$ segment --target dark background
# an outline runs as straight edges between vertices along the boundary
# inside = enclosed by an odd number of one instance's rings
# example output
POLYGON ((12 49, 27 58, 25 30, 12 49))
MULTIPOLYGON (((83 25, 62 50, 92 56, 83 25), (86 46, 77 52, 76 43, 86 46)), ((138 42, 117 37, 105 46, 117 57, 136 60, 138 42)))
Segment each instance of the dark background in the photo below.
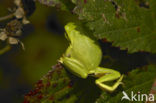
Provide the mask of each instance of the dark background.
MULTIPOLYGON (((0 103, 21 103, 23 99, 25 93, 29 93, 27 92, 32 89, 33 85, 44 75, 50 70, 52 65, 56 64, 57 60, 63 53, 68 45, 66 40, 64 37, 64 32, 62 19, 56 16, 60 16, 63 14, 57 14, 57 10, 41 5, 38 3, 36 4, 37 8, 33 14, 28 18, 31 22, 31 24, 25 25, 23 28, 23 33, 21 37, 20 36, 20 40, 24 43, 26 50, 22 50, 21 46, 19 45, 12 46, 12 49, 8 52, 2 55, 0 55, 0 103)), ((13 0, 0 0, 0 18, 9 14, 8 9, 8 8, 12 8, 14 7, 13 2, 13 0)), ((4 27, 7 21, 5 21, 0 23, 0 27, 4 27)), ((0 43, 3 44, 3 42, 0 43)))

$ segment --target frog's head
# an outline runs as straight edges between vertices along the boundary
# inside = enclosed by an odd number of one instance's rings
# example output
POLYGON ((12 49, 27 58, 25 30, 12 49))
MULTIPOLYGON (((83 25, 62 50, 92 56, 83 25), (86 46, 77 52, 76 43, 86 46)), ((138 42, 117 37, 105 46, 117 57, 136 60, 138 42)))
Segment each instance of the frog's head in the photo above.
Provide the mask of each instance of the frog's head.
POLYGON ((72 22, 68 23, 66 26, 65 24, 66 37, 68 39, 72 42, 72 41, 75 37, 78 31, 74 30, 76 29, 76 25, 73 23, 72 22))
POLYGON ((71 34, 67 32, 69 32, 75 29, 76 27, 76 26, 73 22, 69 22, 66 26, 65 24, 65 29, 67 33, 69 34, 71 34))

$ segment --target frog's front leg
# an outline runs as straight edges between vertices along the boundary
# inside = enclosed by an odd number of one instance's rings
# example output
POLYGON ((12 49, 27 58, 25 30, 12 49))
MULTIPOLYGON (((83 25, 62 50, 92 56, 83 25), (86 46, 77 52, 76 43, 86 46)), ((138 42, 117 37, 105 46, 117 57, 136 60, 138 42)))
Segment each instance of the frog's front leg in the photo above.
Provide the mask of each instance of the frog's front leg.
POLYGON ((110 92, 112 92, 121 84, 123 83, 121 82, 123 78, 123 75, 122 75, 117 71, 111 69, 99 67, 94 71, 93 71, 96 77, 98 77, 100 78, 96 80, 95 83, 102 89, 106 90, 110 92), (113 81, 113 80, 117 80, 115 84, 113 86, 109 86, 105 84, 104 83, 104 82, 113 81))
POLYGON ((87 69, 82 65, 84 64, 81 64, 78 60, 68 57, 62 57, 62 59, 61 57, 59 61, 67 67, 68 70, 69 68, 69 72, 70 71, 79 77, 83 78, 87 78, 88 74, 88 73, 87 69))

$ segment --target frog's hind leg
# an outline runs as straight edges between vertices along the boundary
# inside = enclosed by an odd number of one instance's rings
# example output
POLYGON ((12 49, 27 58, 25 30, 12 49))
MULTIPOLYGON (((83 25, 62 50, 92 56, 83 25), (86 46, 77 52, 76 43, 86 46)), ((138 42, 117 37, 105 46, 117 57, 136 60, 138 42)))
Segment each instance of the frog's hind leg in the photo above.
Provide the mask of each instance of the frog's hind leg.
POLYGON ((95 76, 100 78, 95 81, 95 82, 101 89, 106 90, 110 92, 112 92, 121 84, 123 83, 121 82, 123 78, 123 75, 122 75, 117 71, 111 69, 99 67, 94 71, 95 76), (105 84, 104 83, 104 82, 113 81, 113 80, 117 80, 115 84, 113 86, 109 86, 105 84))
POLYGON ((75 59, 66 57, 62 58, 64 59, 60 58, 59 62, 63 63, 67 68, 70 72, 71 70, 71 72, 79 77, 84 78, 84 79, 87 78, 88 74, 88 72, 83 66, 80 62, 75 59))

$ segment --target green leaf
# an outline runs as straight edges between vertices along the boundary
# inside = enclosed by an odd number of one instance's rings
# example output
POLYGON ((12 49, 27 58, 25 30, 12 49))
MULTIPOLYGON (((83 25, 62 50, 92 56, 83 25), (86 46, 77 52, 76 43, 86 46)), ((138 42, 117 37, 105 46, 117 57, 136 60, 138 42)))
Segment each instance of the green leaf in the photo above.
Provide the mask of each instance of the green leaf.
POLYGON ((99 39, 104 39, 104 37, 108 41, 112 42, 113 46, 115 46, 119 47, 123 50, 127 49, 131 53, 141 51, 145 51, 149 52, 156 53, 156 40, 155 42, 156 36, 156 7, 156 1, 154 0, 145 0, 147 1, 141 0, 91 0, 87 0, 85 3, 84 0, 77 0, 76 6, 74 10, 74 12, 78 14, 79 15, 79 19, 83 19, 86 23, 90 30, 92 30, 94 35, 99 39))
MULTIPOLYGON (((53 66, 53 70, 52 70, 40 80, 36 83, 35 88, 35 89, 26 94, 25 97, 24 103, 55 103, 82 103, 94 103, 96 99, 96 103, 114 103, 115 100, 117 103, 121 103, 121 101, 122 95, 123 97, 122 91, 124 90, 129 96, 132 90, 135 94, 139 91, 141 92, 139 93, 149 94, 150 91, 152 87, 152 85, 156 75, 156 66, 152 65, 150 65, 147 67, 136 69, 126 75, 123 81, 124 85, 124 87, 118 88, 115 92, 111 93, 108 93, 104 91, 103 92, 100 97, 100 91, 98 87, 94 84, 95 79, 91 78, 85 79, 81 79, 69 73, 59 64, 53 66)), ((128 103, 128 101, 124 100, 122 102, 124 103, 128 103)))
POLYGON ((61 64, 56 64, 58 65, 53 66, 53 70, 52 70, 40 80, 35 84, 35 88, 27 94, 26 94, 24 99, 24 103, 76 103, 74 102, 83 103, 93 103, 99 95, 100 94, 100 90, 97 87, 94 82, 94 79, 91 78, 87 79, 81 79, 69 73, 63 68, 61 64), (88 93, 87 95, 85 94, 88 93), (89 99, 86 99, 87 98, 89 99))
POLYGON ((154 94, 155 98, 155 102, 156 100, 156 78, 151 89, 150 93, 153 94, 154 94))
POLYGON ((53 67, 53 70, 49 71, 49 73, 36 83, 35 88, 35 89, 31 91, 27 94, 25 96, 25 100, 23 100, 27 103, 27 102, 34 103, 51 103, 52 101, 54 102, 63 101, 64 99, 68 99, 64 101, 73 101, 75 100, 75 96, 74 95, 70 97, 71 96, 67 97, 66 98, 66 94, 70 93, 70 92, 73 88, 72 89, 72 84, 69 77, 67 75, 65 71, 61 65, 59 64, 58 64, 53 67))
MULTIPOLYGON (((121 101, 122 95, 123 97, 122 91, 125 91, 129 96, 131 95, 131 91, 133 91, 135 94, 139 92, 142 94, 149 94, 152 87, 152 85, 156 76, 156 66, 152 65, 147 66, 149 67, 139 68, 141 69, 136 69, 132 71, 126 76, 125 77, 123 81, 124 85, 125 86, 121 89, 120 87, 116 92, 112 94, 104 92, 102 94, 99 99, 97 99, 96 103, 114 103, 115 100, 116 102, 117 103, 132 103, 126 100, 121 101)), ((135 103, 134 101, 133 103, 135 103)))

